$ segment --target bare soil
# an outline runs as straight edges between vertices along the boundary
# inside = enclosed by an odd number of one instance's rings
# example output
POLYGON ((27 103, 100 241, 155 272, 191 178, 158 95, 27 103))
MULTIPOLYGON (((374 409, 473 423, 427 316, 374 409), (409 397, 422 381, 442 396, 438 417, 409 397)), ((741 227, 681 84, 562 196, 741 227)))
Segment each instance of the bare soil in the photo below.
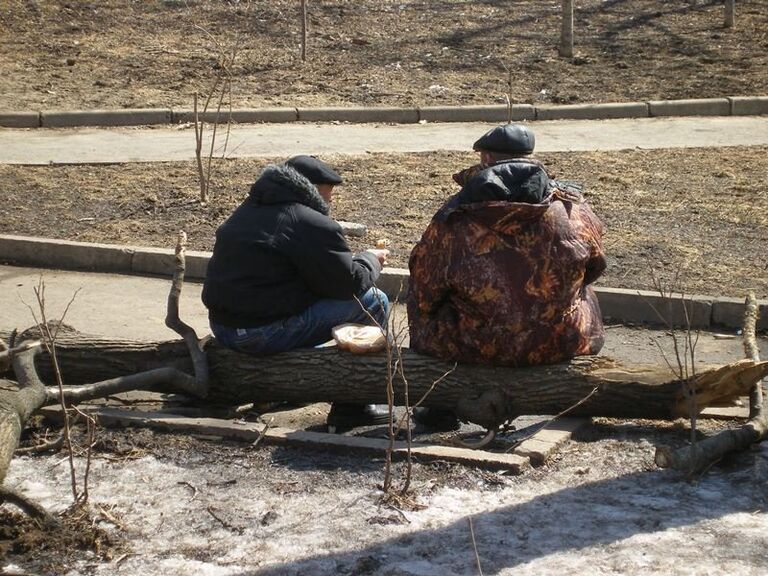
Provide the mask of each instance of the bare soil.
POLYGON ((192 107, 192 93, 209 93, 223 63, 235 52, 231 101, 234 106, 399 105, 487 104, 503 102, 507 92, 514 102, 541 103, 604 102, 768 94, 768 5, 762 0, 739 0, 736 10, 736 29, 724 29, 723 0, 660 2, 652 0, 584 0, 577 3, 575 17, 575 58, 559 58, 560 2, 532 0, 467 2, 463 0, 376 0, 309 2, 307 61, 301 61, 300 1, 272 0, 268 2, 179 0, 73 2, 65 0, 5 0, 0 7, 0 109, 78 109, 140 107, 192 107))

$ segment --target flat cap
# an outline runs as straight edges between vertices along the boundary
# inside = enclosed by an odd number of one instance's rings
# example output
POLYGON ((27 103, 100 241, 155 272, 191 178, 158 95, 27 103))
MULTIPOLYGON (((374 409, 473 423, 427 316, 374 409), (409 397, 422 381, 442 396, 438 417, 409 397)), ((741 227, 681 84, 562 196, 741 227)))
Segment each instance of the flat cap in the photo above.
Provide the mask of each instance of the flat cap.
POLYGON ((527 155, 533 152, 535 145, 535 138, 533 132, 529 130, 526 126, 519 124, 508 124, 496 127, 490 130, 474 143, 473 148, 474 151, 482 150, 501 153, 527 155))
POLYGON ((301 155, 290 158, 285 163, 294 168, 309 180, 312 184, 341 184, 343 181, 342 177, 336 172, 326 163, 313 156, 301 155))

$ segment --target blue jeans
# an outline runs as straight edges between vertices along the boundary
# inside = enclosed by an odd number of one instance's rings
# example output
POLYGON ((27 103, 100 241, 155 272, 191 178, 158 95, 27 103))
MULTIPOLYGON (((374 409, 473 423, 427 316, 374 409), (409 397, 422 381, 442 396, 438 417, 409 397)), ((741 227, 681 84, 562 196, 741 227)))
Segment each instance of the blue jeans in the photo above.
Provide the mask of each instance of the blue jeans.
POLYGON ((277 353, 303 347, 312 347, 332 339, 332 327, 346 323, 372 324, 371 315, 379 325, 386 327, 390 305, 387 296, 377 288, 373 287, 357 300, 337 300, 329 299, 319 300, 299 314, 266 325, 253 328, 230 328, 211 322, 211 329, 217 340, 225 347, 249 354, 260 355, 277 353))

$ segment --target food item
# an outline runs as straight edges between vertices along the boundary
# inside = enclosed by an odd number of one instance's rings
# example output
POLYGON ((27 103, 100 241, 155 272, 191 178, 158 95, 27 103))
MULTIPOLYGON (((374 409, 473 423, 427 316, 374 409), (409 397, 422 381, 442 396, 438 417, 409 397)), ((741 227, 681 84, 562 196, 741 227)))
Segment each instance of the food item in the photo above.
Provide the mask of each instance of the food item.
POLYGON ((337 326, 332 329, 332 335, 339 348, 348 350, 354 353, 363 353, 381 350, 386 346, 386 336, 380 327, 374 326, 348 323, 337 326))

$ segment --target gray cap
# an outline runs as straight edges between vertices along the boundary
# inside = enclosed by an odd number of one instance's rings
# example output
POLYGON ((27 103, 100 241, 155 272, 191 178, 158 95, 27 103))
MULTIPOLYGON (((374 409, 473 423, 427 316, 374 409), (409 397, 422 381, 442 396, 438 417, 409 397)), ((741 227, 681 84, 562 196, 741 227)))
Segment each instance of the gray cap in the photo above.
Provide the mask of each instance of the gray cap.
POLYGON ((525 155, 533 153, 535 145, 535 138, 533 133, 526 126, 519 124, 508 124, 496 127, 490 130, 474 143, 473 150, 477 151, 481 150, 500 153, 525 155))
POLYGON ((342 177, 336 172, 326 163, 313 156, 301 155, 290 158, 285 163, 294 168, 309 180, 312 184, 341 184, 343 181, 342 177))

